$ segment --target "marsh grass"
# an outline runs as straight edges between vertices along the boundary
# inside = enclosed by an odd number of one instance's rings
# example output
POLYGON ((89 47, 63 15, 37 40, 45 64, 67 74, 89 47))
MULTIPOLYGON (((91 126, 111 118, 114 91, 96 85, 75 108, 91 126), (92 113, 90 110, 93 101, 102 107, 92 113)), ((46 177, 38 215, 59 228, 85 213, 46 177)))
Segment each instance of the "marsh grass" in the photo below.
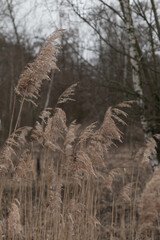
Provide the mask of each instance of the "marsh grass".
POLYGON ((52 70, 58 69, 56 65, 56 55, 58 47, 54 45, 55 39, 60 36, 61 31, 55 31, 48 39, 33 62, 29 64, 21 75, 15 90, 15 99, 8 138, 1 150, 0 159, 0 235, 0 239, 53 240, 79 240, 108 239, 113 240, 120 239, 124 240, 143 239, 158 240, 159 222, 159 181, 159 166, 153 174, 150 165, 150 157, 156 150, 156 141, 152 138, 130 159, 115 160, 108 158, 110 147, 121 141, 123 134, 117 126, 126 125, 125 120, 127 116, 126 109, 131 107, 132 101, 124 102, 107 110, 103 121, 99 127, 97 123, 93 123, 84 128, 74 121, 68 126, 66 122, 66 113, 58 106, 62 103, 72 100, 76 85, 72 85, 60 96, 54 109, 44 109, 34 127, 18 127, 24 103, 28 101, 36 106, 43 80, 49 80, 48 74, 52 70), (18 98, 21 102, 17 119, 13 127, 13 120, 15 113, 14 108, 18 98))

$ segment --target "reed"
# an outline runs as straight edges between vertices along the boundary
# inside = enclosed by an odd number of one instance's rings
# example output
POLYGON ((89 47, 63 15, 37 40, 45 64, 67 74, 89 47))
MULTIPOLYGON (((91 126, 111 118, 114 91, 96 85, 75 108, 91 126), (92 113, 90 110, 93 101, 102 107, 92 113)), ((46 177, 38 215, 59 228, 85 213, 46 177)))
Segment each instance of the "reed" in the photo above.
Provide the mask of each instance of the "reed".
POLYGON ((24 71, 20 76, 18 83, 15 89, 15 102, 12 115, 9 135, 0 153, 0 220, 0 239, 53 240, 89 240, 108 239, 112 240, 121 239, 152 239, 156 240, 159 227, 159 168, 152 174, 149 160, 151 155, 156 151, 156 143, 154 139, 149 139, 146 145, 140 149, 135 157, 115 163, 112 158, 108 160, 109 148, 117 142, 122 142, 123 133, 119 129, 119 124, 126 125, 125 120, 127 113, 123 109, 130 108, 133 101, 124 102, 108 109, 101 124, 93 123, 84 128, 74 121, 68 126, 66 122, 66 115, 59 105, 73 99, 74 92, 77 84, 71 86, 61 94, 54 109, 45 109, 40 115, 34 127, 18 126, 25 100, 37 105, 39 95, 43 80, 49 80, 48 74, 53 69, 58 69, 56 65, 56 54, 59 48, 53 44, 55 39, 60 36, 61 31, 55 31, 48 39, 33 62, 27 65, 24 71), (15 105, 18 98, 22 100, 15 125, 13 128, 13 118, 15 105))

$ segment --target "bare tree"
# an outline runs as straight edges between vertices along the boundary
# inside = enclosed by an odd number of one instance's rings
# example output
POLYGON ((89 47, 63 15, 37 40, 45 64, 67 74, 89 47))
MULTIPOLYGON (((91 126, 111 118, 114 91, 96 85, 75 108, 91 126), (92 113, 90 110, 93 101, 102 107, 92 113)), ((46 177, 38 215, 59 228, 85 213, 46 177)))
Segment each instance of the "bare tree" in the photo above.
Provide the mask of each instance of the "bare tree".
MULTIPOLYGON (((96 6, 97 11, 93 8, 94 15, 91 10, 85 15, 76 4, 69 0, 67 0, 69 6, 73 9, 74 13, 90 27, 100 39, 100 44, 106 45, 106 49, 109 48, 116 52, 121 56, 123 56, 124 62, 123 66, 121 66, 123 70, 123 85, 127 85, 122 89, 126 93, 132 93, 132 97, 136 97, 137 102, 140 109, 140 118, 145 137, 147 139, 155 134, 160 132, 160 129, 158 121, 159 117, 158 109, 160 110, 158 106, 160 102, 158 91, 160 87, 158 81, 159 76, 158 65, 160 60, 157 53, 160 49, 158 40, 160 29, 159 19, 156 6, 157 3, 153 0, 150 1, 150 5, 147 1, 141 2, 138 0, 132 1, 132 3, 128 0, 119 0, 113 4, 111 4, 104 0, 99 0, 99 7, 96 6), (127 78, 129 77, 127 67, 128 63, 132 70, 132 82, 134 94, 132 91, 128 91, 128 87, 127 78), (107 31, 107 25, 109 28, 111 38, 107 38, 105 34, 107 31), (109 17, 107 13, 112 12, 114 17, 109 17), (113 41, 113 36, 116 36, 116 41, 113 41), (125 35, 125 37, 119 37, 125 35)), ((151 162, 153 167, 158 164, 158 160, 154 156, 151 162)), ((159 155, 159 141, 157 141, 158 145, 157 151, 159 155)), ((115 78, 112 70, 112 75, 112 80, 115 78)), ((114 55, 115 62, 118 63, 114 55)), ((106 68, 111 67, 106 64, 106 68)), ((117 85, 121 91, 121 86, 117 85)), ((121 64, 119 61, 119 69, 121 64)))

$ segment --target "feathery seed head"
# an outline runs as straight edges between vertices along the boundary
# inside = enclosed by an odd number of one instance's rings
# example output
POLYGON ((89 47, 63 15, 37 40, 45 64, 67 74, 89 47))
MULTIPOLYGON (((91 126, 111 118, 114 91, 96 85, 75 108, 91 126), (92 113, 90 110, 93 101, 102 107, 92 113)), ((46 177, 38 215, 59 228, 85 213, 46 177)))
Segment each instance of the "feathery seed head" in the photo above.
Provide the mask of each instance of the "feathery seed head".
POLYGON ((48 73, 53 69, 58 69, 56 65, 56 56, 55 56, 58 51, 58 47, 53 45, 53 42, 60 36, 62 31, 61 30, 57 31, 56 31, 47 38, 46 42, 35 59, 32 63, 28 64, 25 69, 20 76, 18 83, 15 89, 16 94, 24 97, 26 101, 29 101, 35 104, 34 100, 38 98, 39 97, 39 93, 42 83, 43 80, 50 80, 48 73))

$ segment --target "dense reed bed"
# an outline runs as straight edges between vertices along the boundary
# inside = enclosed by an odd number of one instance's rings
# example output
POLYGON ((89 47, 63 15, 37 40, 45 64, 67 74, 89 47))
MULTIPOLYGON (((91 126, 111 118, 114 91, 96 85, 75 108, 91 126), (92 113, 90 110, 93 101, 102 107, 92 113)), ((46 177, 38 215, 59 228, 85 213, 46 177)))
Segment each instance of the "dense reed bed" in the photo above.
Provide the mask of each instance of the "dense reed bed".
POLYGON ((61 35, 61 31, 55 31, 48 39, 33 62, 28 65, 20 76, 18 83, 15 89, 15 99, 8 138, 1 150, 0 159, 0 239, 53 240, 92 240, 107 239, 114 240, 119 239, 128 240, 148 239, 159 240, 159 211, 160 206, 159 195, 160 171, 159 166, 153 174, 150 164, 150 158, 156 150, 156 142, 152 137, 135 155, 135 151, 131 159, 125 159, 115 163, 112 159, 108 159, 108 152, 110 147, 122 141, 122 133, 117 126, 126 125, 127 109, 131 107, 132 101, 124 102, 107 110, 102 124, 92 123, 84 128, 74 121, 67 125, 65 112, 60 108, 60 104, 72 100, 77 84, 72 85, 60 96, 54 109, 44 109, 40 115, 34 127, 19 126, 21 115, 25 101, 37 105, 42 82, 49 79, 49 72, 58 69, 56 65, 56 55, 59 48, 53 43, 61 35), (20 101, 19 112, 16 117, 15 108, 17 101, 20 101))

